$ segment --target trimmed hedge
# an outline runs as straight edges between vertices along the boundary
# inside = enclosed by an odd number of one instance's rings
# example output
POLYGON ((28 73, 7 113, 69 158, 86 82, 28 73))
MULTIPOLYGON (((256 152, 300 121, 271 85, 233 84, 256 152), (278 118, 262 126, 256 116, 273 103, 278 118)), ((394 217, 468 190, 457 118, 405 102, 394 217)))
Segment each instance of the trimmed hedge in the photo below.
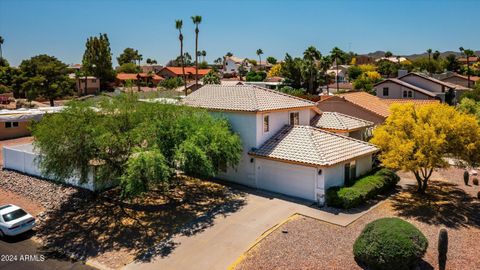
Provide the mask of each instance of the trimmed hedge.
POLYGON ((400 179, 396 173, 387 169, 382 169, 371 175, 369 175, 359 179, 351 187, 332 187, 327 190, 326 195, 326 201, 328 206, 337 207, 347 209, 355 207, 370 199, 395 187, 400 179))
POLYGON ((426 252, 428 245, 428 241, 421 231, 411 224, 399 218, 381 218, 366 225, 364 229, 353 245, 353 252, 357 261, 370 269, 378 269, 405 270, 414 268, 426 252))

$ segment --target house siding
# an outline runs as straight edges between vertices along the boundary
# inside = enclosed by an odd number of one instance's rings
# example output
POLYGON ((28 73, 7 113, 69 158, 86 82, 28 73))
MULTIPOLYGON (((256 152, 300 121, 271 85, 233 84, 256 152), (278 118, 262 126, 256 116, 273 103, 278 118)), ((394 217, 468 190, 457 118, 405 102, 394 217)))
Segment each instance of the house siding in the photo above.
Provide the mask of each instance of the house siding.
POLYGON ((348 115, 355 117, 372 122, 376 125, 382 124, 385 120, 385 117, 383 117, 344 100, 335 98, 332 98, 319 102, 317 106, 321 111, 336 112, 342 113, 348 115))
POLYGON ((433 98, 429 96, 420 92, 415 91, 409 88, 403 86, 396 83, 390 82, 385 82, 380 84, 375 87, 377 97, 384 99, 432 99, 433 98), (403 92, 406 91, 411 91, 412 93, 412 97, 410 98, 406 97, 406 98, 403 97, 403 92), (383 90, 384 88, 388 88, 388 96, 384 96, 383 94, 383 90))
POLYGON ((30 122, 18 122, 18 127, 8 128, 5 127, 5 122, 0 122, 0 140, 11 139, 20 137, 29 136, 31 133, 29 129, 30 122))

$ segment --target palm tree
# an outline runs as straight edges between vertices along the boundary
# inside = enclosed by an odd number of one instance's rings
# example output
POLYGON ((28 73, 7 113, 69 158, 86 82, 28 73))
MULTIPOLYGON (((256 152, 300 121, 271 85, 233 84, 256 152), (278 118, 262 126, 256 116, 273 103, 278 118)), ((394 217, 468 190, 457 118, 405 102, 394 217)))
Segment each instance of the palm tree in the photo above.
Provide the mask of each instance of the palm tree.
POLYGON ((195 65, 196 69, 195 74, 195 83, 197 86, 198 82, 198 39, 199 29, 198 27, 202 20, 202 17, 198 15, 191 17, 192 21, 195 25, 195 32, 196 36, 195 43, 195 65))
POLYGON ((4 42, 4 39, 1 35, 0 38, 0 59, 4 58, 3 57, 2 48, 2 46, 4 42))
POLYGON ((325 83, 327 87, 327 95, 329 95, 329 86, 328 88, 329 83, 327 70, 331 67, 332 63, 332 60, 330 56, 325 56, 321 58, 320 65, 320 70, 324 73, 325 79, 325 83))
POLYGON ((338 80, 339 66, 339 61, 343 59, 344 55, 344 53, 340 48, 336 47, 334 47, 331 52, 331 55, 334 60, 335 60, 336 68, 336 74, 335 79, 336 83, 337 93, 339 90, 339 84, 338 80))
POLYGON ((428 48, 426 52, 428 53, 428 70, 430 77, 431 75, 431 57, 432 49, 428 48))
POLYGON ((262 49, 258 49, 256 52, 257 56, 258 54, 259 60, 259 65, 261 68, 261 55, 263 54, 263 50, 262 49))
POLYGON ((208 53, 204 50, 201 51, 201 55, 203 58, 203 62, 205 62, 205 58, 207 54, 208 53))
POLYGON ((229 57, 233 56, 233 53, 229 52, 227 52, 225 56, 229 57))
POLYGON ((182 20, 176 20, 175 22, 175 26, 176 28, 179 32, 180 50, 180 57, 182 69, 182 73, 184 81, 184 85, 185 97, 187 94, 187 85, 185 73, 184 55, 183 52, 183 36, 182 32, 183 22, 182 20))
POLYGON ((469 89, 470 87, 470 57, 473 57, 475 55, 473 50, 469 49, 464 49, 463 47, 459 47, 460 51, 465 55, 467 63, 467 74, 468 81, 467 83, 469 89))
POLYGON ((316 67, 317 63, 321 58, 321 53, 315 47, 311 46, 306 49, 304 53, 303 53, 307 71, 309 74, 309 91, 313 94, 314 73, 318 72, 317 71, 316 67))

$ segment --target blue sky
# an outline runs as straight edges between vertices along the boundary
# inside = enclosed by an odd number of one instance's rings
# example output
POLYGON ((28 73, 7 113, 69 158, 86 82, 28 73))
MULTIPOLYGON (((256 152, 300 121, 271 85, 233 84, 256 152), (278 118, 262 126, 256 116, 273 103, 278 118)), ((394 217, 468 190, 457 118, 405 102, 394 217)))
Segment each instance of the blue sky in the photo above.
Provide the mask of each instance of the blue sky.
POLYGON ((117 56, 126 46, 138 49, 144 56, 156 59, 163 64, 178 54, 178 41, 174 23, 175 19, 184 19, 185 48, 193 55, 194 45, 194 27, 189 16, 200 15, 204 18, 200 28, 199 48, 207 51, 207 59, 211 61, 230 51, 236 55, 254 58, 256 49, 262 48, 266 56, 283 58, 286 52, 299 56, 306 47, 314 45, 323 53, 328 53, 334 46, 360 53, 365 53, 380 50, 389 50, 397 54, 406 54, 422 52, 428 48, 435 50, 458 50, 459 46, 480 50, 480 23, 477 15, 480 8, 480 1, 474 0, 389 1, 357 0, 318 1, 308 0, 287 1, 259 0, 216 1, 202 0, 179 1, 125 0, 63 0, 0 0, 0 35, 4 37, 3 53, 12 65, 18 65, 22 60, 41 53, 53 55, 66 63, 80 63, 87 37, 101 33, 107 33, 110 39, 115 66, 117 56))

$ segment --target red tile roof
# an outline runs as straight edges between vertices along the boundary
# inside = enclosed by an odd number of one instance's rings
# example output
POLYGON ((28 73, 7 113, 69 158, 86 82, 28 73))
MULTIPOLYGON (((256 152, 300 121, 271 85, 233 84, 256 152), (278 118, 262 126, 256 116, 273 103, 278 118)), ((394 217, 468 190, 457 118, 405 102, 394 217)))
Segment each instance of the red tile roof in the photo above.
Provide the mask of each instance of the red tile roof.
POLYGON ((340 94, 339 96, 352 103, 376 114, 383 117, 388 117, 389 113, 388 106, 381 99, 376 96, 374 96, 365 92, 350 92, 348 93, 340 94))
POLYGON ((140 75, 142 79, 143 78, 151 77, 153 80, 157 80, 159 81, 164 79, 164 78, 160 76, 155 74, 141 73, 118 73, 116 77, 119 80, 137 80, 137 75, 140 75))
MULTIPOLYGON (((177 75, 181 75, 183 74, 182 69, 182 67, 167 67, 163 68, 166 69, 173 73, 177 75)), ((185 67, 185 74, 195 74, 195 67, 185 67)), ((198 69, 198 74, 204 76, 202 75, 206 75, 211 69, 198 69)))
MULTIPOLYGON (((468 80, 468 77, 464 75, 460 75, 460 74, 455 73, 450 75, 445 78, 441 79, 442 81, 452 77, 457 77, 462 78, 466 80, 468 80)), ((480 77, 476 76, 470 76, 470 80, 475 82, 479 80, 480 80, 480 77)))

